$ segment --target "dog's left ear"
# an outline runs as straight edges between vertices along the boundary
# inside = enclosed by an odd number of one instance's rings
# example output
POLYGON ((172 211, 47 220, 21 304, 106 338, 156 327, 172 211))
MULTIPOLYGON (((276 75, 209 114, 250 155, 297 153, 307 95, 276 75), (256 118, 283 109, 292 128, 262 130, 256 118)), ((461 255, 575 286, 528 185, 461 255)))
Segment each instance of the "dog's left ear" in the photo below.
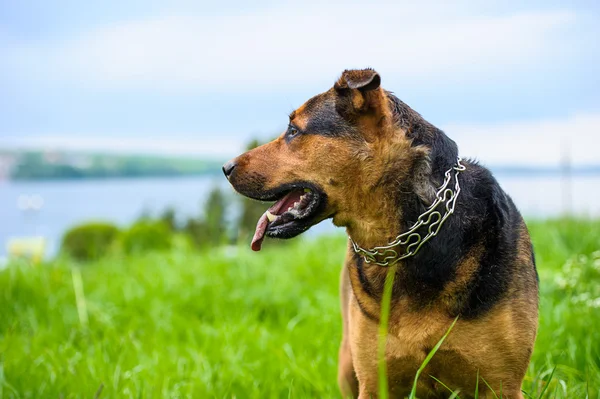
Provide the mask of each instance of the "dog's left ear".
POLYGON ((381 81, 380 75, 374 69, 369 68, 360 70, 345 70, 334 86, 334 88, 338 95, 338 109, 343 115, 352 116, 369 110, 378 108, 383 98, 383 93, 380 87, 381 81))

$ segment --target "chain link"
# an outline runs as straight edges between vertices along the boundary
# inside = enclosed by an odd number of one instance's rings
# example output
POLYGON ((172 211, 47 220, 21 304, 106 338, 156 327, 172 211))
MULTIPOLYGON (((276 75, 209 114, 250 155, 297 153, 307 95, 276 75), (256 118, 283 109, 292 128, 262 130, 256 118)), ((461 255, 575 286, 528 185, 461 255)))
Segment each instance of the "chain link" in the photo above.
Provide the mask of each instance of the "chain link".
POLYGON ((397 236, 395 240, 384 246, 375 247, 369 250, 362 248, 350 237, 351 242, 354 250, 357 254, 362 255, 366 263, 387 267, 394 265, 399 261, 414 255, 419 251, 423 244, 433 237, 437 235, 441 227, 447 219, 454 211, 456 201, 461 189, 460 188, 458 177, 459 173, 465 170, 465 166, 461 164, 461 158, 458 156, 456 165, 445 172, 445 179, 442 185, 437 189, 435 201, 431 204, 425 212, 421 214, 409 230, 397 236), (415 230, 428 225, 428 233, 423 237, 415 230), (435 209, 442 203, 445 203, 445 214, 443 215, 435 209), (455 183, 454 190, 449 187, 452 176, 452 171, 454 171, 455 183), (399 254, 399 248, 393 249, 396 247, 404 247, 403 253, 399 254), (379 262, 377 257, 384 258, 379 262))

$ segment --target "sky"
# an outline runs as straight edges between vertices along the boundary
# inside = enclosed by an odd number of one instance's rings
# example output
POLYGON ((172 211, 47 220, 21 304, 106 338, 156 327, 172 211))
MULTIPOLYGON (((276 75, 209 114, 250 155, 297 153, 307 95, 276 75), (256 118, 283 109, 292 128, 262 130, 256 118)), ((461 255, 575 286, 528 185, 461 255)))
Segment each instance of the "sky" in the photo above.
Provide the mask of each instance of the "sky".
POLYGON ((568 155, 576 165, 600 165, 600 24, 600 4, 596 1, 422 1, 418 2, 232 1, 117 1, 87 2, 76 0, 0 0, 0 148, 57 148, 78 150, 165 153, 226 158, 238 154, 251 137, 270 138, 284 130, 288 113, 312 96, 329 89, 344 69, 373 67, 381 74, 383 87, 391 91, 458 142, 461 154, 491 165, 553 166, 568 155))

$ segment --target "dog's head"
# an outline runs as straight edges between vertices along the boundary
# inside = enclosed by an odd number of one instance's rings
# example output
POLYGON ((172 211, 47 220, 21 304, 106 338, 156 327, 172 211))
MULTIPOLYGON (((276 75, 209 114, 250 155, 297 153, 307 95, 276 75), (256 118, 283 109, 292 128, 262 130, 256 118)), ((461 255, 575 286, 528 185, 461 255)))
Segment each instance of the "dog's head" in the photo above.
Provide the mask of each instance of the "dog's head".
POLYGON ((287 130, 275 140, 245 153, 225 164, 222 169, 229 181, 238 192, 253 199, 277 202, 259 219, 251 247, 258 251, 265 235, 280 238, 292 238, 323 220, 331 217, 337 226, 347 226, 364 218, 368 212, 384 213, 386 209, 372 209, 378 205, 368 202, 376 195, 389 195, 382 187, 391 182, 408 181, 411 174, 418 173, 414 165, 427 158, 427 148, 413 145, 405 130, 399 129, 399 117, 389 93, 380 88, 381 79, 378 73, 371 69, 345 71, 331 89, 310 99, 290 114, 287 130))

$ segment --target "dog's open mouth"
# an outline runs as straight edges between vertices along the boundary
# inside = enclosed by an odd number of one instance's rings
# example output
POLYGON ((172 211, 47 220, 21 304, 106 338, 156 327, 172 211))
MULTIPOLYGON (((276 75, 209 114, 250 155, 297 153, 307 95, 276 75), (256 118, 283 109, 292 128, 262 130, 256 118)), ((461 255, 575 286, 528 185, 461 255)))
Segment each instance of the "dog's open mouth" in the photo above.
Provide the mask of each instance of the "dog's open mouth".
POLYGON ((313 225, 323 202, 323 195, 316 191, 310 188, 296 188, 287 192, 272 205, 259 219, 251 245, 252 250, 256 251, 260 251, 265 235, 278 238, 291 238, 305 231, 313 225))

